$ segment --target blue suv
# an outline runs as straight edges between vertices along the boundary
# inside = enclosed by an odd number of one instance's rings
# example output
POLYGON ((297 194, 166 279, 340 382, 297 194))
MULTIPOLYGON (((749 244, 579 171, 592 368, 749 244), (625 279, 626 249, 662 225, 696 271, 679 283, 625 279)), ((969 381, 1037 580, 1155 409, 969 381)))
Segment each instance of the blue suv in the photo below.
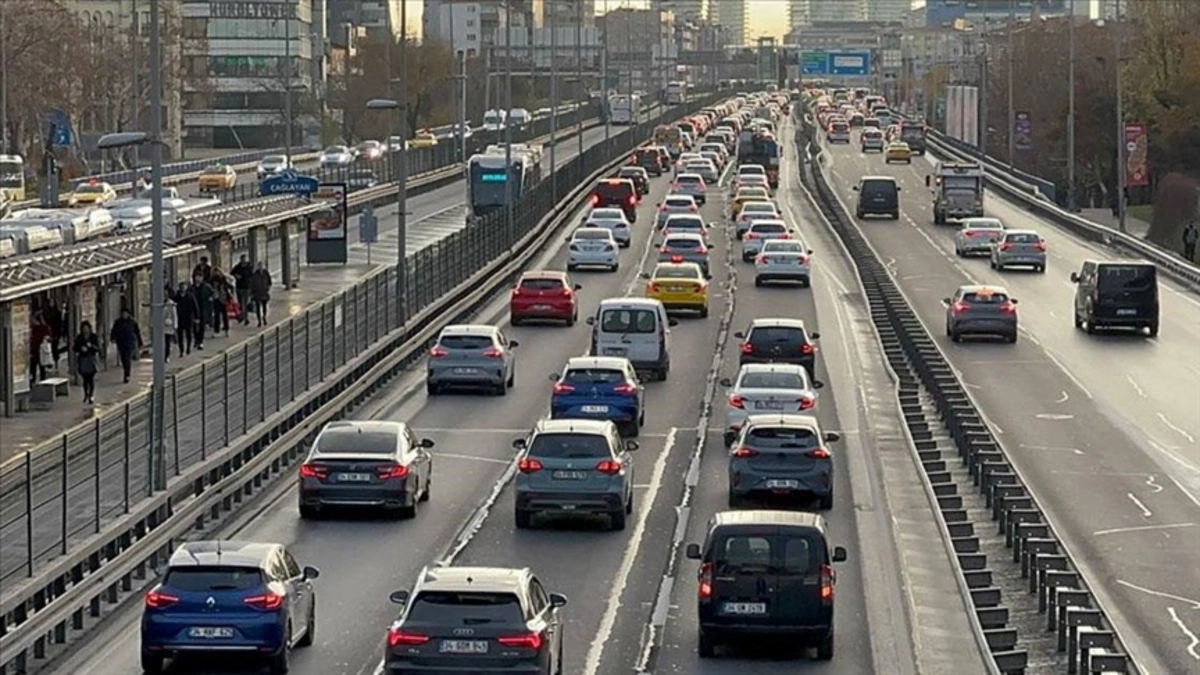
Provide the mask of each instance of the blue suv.
POLYGON ((273 674, 288 673, 292 646, 310 646, 315 636, 316 599, 312 581, 320 575, 315 567, 301 567, 281 544, 234 541, 202 541, 182 544, 171 557, 164 579, 146 595, 141 628, 141 658, 143 671, 150 674, 162 673, 165 659, 200 653, 240 653, 265 657, 273 674))
POLYGON ((549 375, 554 384, 551 402, 551 419, 583 419, 606 420, 614 422, 623 436, 636 437, 645 420, 644 391, 630 360, 619 357, 576 357, 569 359, 562 373, 549 375))

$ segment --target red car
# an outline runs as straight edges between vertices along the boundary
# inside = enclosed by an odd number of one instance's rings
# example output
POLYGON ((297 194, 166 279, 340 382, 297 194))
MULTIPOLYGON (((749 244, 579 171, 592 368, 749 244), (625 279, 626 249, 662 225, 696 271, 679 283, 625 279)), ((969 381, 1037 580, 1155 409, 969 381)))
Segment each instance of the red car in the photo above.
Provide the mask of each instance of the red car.
POLYGON ((541 270, 523 273, 513 289, 510 298, 510 324, 515 327, 528 320, 542 320, 563 321, 568 326, 573 326, 578 318, 578 304, 576 292, 582 289, 581 285, 574 283, 566 272, 541 270))

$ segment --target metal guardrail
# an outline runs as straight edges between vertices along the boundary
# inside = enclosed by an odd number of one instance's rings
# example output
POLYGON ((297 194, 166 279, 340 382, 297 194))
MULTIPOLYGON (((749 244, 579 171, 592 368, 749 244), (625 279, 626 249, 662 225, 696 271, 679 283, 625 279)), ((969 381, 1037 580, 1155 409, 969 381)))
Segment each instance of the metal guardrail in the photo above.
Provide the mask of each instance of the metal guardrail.
POLYGON ((170 553, 178 537, 236 505, 271 477, 287 471, 321 424, 342 414, 422 355, 440 328, 484 302, 536 253, 563 222, 570 224, 571 207, 585 197, 593 180, 621 161, 656 125, 709 104, 715 96, 673 109, 596 145, 562 166, 559 181, 542 181, 521 202, 511 241, 506 235, 503 212, 490 215, 410 257, 407 297, 397 298, 396 268, 385 268, 326 301, 223 354, 218 365, 201 364, 170 377, 165 394, 174 405, 166 421, 168 466, 174 476, 165 491, 153 493, 149 480, 149 397, 145 395, 63 436, 51 446, 0 468, 0 529, 3 596, 0 603, 0 674, 24 672, 88 623, 86 617, 98 617, 125 592, 135 590, 170 553))
POLYGON ((1030 661, 1029 645, 1049 646, 1050 652, 1036 655, 1043 666, 1060 667, 1064 673, 1139 673, 1105 614, 1039 506, 970 395, 884 264, 837 196, 821 166, 819 146, 813 141, 811 119, 806 119, 806 133, 797 135, 798 150, 807 160, 800 176, 846 249, 857 270, 886 360, 896 379, 902 412, 922 468, 921 476, 943 536, 951 551, 958 584, 972 613, 969 629, 983 652, 990 655, 990 675, 1023 673, 1030 661), (1023 634, 1011 622, 1014 614, 1034 611, 1045 617, 1045 631, 1023 634), (979 501, 997 525, 978 520, 979 501), (939 426, 950 438, 944 442, 934 435, 939 426), (990 558, 987 550, 1004 553, 990 558), (951 466, 957 453, 960 467, 951 466))

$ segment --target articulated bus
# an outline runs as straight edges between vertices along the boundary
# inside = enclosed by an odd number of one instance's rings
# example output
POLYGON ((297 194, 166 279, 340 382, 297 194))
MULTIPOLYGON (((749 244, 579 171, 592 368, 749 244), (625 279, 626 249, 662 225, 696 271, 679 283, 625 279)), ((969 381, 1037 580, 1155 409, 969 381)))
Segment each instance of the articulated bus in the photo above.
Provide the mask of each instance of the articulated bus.
POLYGON ((22 157, 14 155, 0 155, 0 189, 4 190, 10 200, 16 202, 27 200, 25 184, 24 163, 22 157))

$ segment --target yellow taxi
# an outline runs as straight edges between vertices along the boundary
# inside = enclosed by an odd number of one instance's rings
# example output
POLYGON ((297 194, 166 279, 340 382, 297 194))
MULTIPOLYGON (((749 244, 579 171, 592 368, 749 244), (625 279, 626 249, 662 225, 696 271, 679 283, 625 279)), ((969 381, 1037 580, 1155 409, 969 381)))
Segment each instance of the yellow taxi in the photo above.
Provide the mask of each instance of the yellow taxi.
POLYGON ((753 201, 771 201, 770 193, 768 188, 759 186, 746 186, 738 189, 731 203, 731 219, 736 220, 740 214, 741 209, 746 202, 753 201))
POLYGON ((668 311, 675 310, 687 310, 698 311, 701 318, 707 318, 709 311, 708 281, 700 265, 693 262, 685 262, 681 255, 673 257, 669 262, 659 262, 650 274, 643 273, 642 277, 648 280, 646 287, 646 297, 660 301, 668 311))
POLYGON ((201 193, 225 192, 234 188, 237 181, 237 173, 231 166, 223 164, 216 164, 208 167, 202 171, 198 179, 198 188, 201 193))
POLYGON ((414 138, 409 142, 409 147, 414 149, 434 147, 438 144, 438 139, 432 132, 426 131, 421 131, 414 135, 414 138))
POLYGON ((68 206, 101 206, 116 200, 118 195, 114 188, 110 184, 95 179, 91 179, 77 186, 68 199, 68 206))
POLYGON ((885 162, 890 163, 894 161, 911 164, 912 160, 912 155, 911 150, 908 144, 902 140, 894 140, 886 146, 885 153, 885 162))

